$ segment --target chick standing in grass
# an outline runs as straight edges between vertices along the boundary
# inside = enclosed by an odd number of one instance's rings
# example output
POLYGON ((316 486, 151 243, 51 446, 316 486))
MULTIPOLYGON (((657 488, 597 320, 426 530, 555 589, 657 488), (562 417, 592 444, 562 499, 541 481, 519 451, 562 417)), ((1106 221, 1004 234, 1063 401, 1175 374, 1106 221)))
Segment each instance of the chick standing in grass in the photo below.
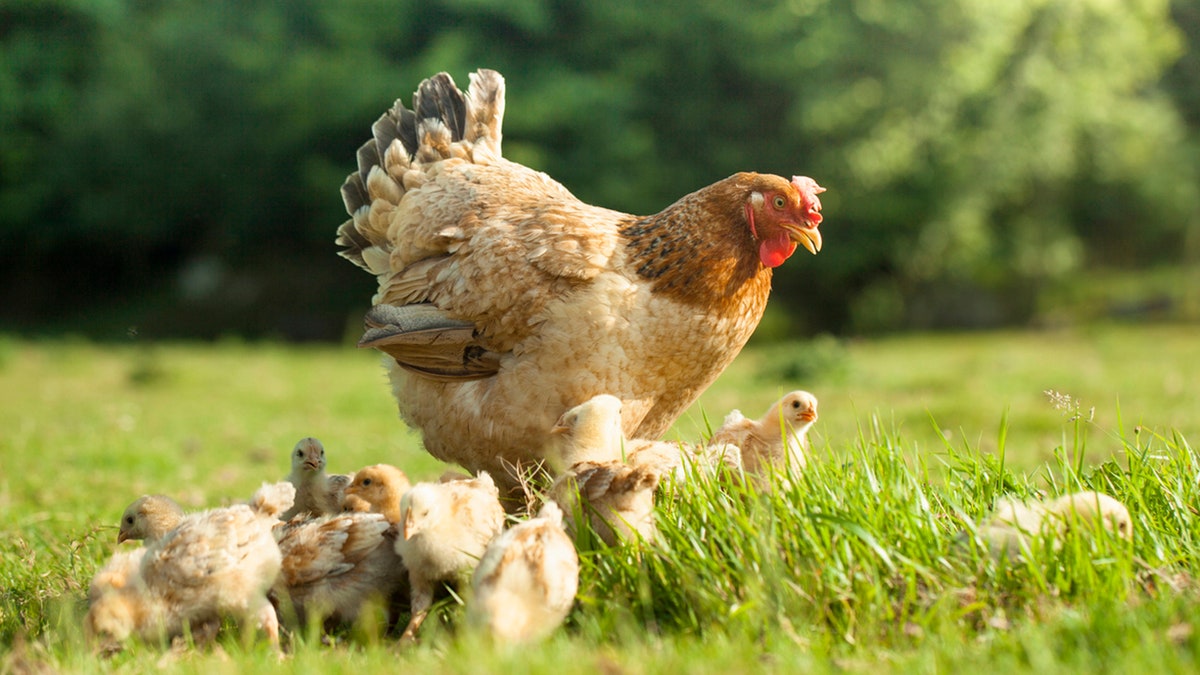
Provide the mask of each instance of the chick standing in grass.
POLYGON ((365 467, 356 472, 349 484, 345 489, 344 506, 347 511, 365 511, 383 514, 390 523, 400 522, 400 503, 403 495, 411 489, 411 484, 405 473, 396 467, 385 464, 378 464, 365 467))
POLYGON ((1061 546, 1062 539, 1077 526, 1086 532, 1102 527, 1111 534, 1127 540, 1132 540, 1132 520, 1125 505, 1110 496, 1094 491, 1082 491, 1060 497, 1049 502, 1029 504, 1007 499, 999 501, 990 518, 977 527, 977 533, 995 558, 1016 558, 1022 554, 1023 549, 1028 549, 1034 538, 1040 535, 1051 536, 1055 550, 1061 546))
POLYGON ((515 526, 492 539, 472 578, 473 593, 467 605, 467 617, 470 624, 485 631, 498 641, 512 643, 528 642, 544 638, 562 624, 573 605, 578 586, 579 560, 574 544, 563 529, 563 513, 555 502, 546 502, 536 517, 515 526))
POLYGON ((122 516, 118 536, 118 543, 130 540, 144 540, 146 546, 152 545, 177 526, 184 517, 183 509, 172 499, 164 495, 144 495, 128 506, 122 516))
POLYGON ((298 621, 303 625, 312 617, 324 618, 334 623, 349 624, 357 620, 365 606, 377 601, 390 607, 392 598, 406 587, 407 572, 395 550, 396 531, 384 516, 377 513, 345 513, 309 519, 296 518, 275 528, 282 557, 281 573, 275 585, 276 597, 289 600, 298 621))
POLYGON ((142 551, 135 574, 129 566, 132 556, 123 563, 126 579, 117 574, 93 583, 91 604, 85 620, 85 631, 95 639, 119 643, 132 636, 147 640, 179 636, 189 625, 195 630, 212 631, 225 616, 254 621, 273 643, 278 645, 278 619, 266 595, 280 572, 281 555, 271 531, 279 514, 292 505, 295 489, 289 482, 262 486, 247 504, 209 510, 184 517, 178 526, 142 551))
POLYGON ((711 444, 731 443, 741 449, 741 458, 746 472, 761 477, 772 471, 799 473, 806 464, 805 452, 808 446, 807 433, 818 418, 816 397, 809 392, 797 390, 790 392, 779 399, 757 420, 746 419, 739 410, 732 410, 710 440, 711 444))
POLYGON ((343 493, 351 478, 344 474, 326 475, 326 464, 325 449, 317 438, 307 437, 296 443, 291 455, 291 471, 287 480, 295 486, 296 492, 295 504, 282 516, 282 520, 289 520, 299 514, 307 512, 314 516, 337 513, 342 510, 343 493))
POLYGON ((623 440, 620 424, 620 401, 609 395, 599 395, 561 414, 552 432, 552 440, 545 453, 552 466, 562 467, 550 491, 551 497, 564 508, 569 531, 577 532, 576 517, 587 517, 598 536, 611 546, 635 533, 652 540, 656 533, 653 513, 654 493, 660 478, 658 471, 650 465, 632 466, 623 461, 623 440))
POLYGON ((478 564, 488 544, 503 528, 505 512, 499 501, 499 492, 491 476, 482 470, 476 478, 435 483, 418 483, 402 497, 400 532, 395 548, 408 570, 411 590, 411 618, 401 638, 407 641, 414 640, 416 633, 431 607, 435 585, 440 582, 455 582, 469 575, 478 564))

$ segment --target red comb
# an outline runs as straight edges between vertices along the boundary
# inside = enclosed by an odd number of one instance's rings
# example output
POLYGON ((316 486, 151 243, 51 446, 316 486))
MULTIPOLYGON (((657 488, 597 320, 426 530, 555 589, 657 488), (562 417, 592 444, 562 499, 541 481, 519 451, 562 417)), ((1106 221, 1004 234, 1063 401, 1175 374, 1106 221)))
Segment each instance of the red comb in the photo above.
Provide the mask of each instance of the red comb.
POLYGON ((819 225, 823 219, 820 213, 821 203, 817 195, 827 190, 818 185, 816 181, 806 176, 793 176, 791 183, 801 193, 801 204, 807 212, 808 220, 812 227, 819 225))

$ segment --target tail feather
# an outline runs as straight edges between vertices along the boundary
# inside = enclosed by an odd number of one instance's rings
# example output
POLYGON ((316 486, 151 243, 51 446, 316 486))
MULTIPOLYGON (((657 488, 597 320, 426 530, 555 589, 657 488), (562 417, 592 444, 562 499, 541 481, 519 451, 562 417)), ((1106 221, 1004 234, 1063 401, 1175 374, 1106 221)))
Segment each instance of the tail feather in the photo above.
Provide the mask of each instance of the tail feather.
POLYGON ((276 517, 281 513, 291 508, 294 503, 295 495, 295 487, 291 482, 284 481, 275 484, 265 483, 252 495, 249 504, 251 509, 265 517, 276 517))
POLYGON ((352 217, 338 228, 336 243, 343 248, 339 254, 376 275, 386 273, 392 245, 387 236, 386 218, 377 217, 376 210, 397 206, 407 190, 424 183, 423 167, 448 159, 459 158, 477 163, 496 161, 501 155, 501 127, 504 110, 504 79, 497 71, 482 69, 470 75, 470 86, 466 94, 457 87, 449 74, 440 73, 423 81, 413 96, 411 111, 400 99, 372 125, 372 137, 357 150, 357 171, 348 176, 341 189, 346 210, 352 217))

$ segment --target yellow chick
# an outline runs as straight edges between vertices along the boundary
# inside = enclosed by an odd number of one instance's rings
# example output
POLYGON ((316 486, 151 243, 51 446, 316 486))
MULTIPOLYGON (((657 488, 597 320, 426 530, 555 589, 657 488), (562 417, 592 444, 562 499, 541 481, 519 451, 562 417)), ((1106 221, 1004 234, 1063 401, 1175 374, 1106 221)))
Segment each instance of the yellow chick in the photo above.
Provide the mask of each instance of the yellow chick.
POLYGON ((326 475, 325 449, 317 438, 307 437, 297 442, 291 454, 291 472, 286 479, 296 487, 296 497, 294 505, 282 515, 282 520, 289 520, 301 513, 308 513, 315 516, 342 512, 343 493, 351 478, 343 474, 326 475))
POLYGON ((700 472, 713 476, 721 465, 731 472, 740 473, 742 469, 742 450, 732 443, 711 443, 700 445, 693 445, 680 442, 656 441, 644 439, 632 439, 626 443, 628 454, 627 464, 650 468, 661 476, 671 476, 678 485, 688 478, 690 466, 692 472, 700 472))
POLYGON ((354 475, 350 483, 345 489, 343 504, 346 511, 367 511, 384 514, 390 523, 398 523, 400 519, 400 503, 403 496, 412 486, 405 473, 396 467, 385 464, 377 464, 362 468, 354 475))
POLYGON ((587 461, 599 462, 624 459, 624 438, 621 419, 622 402, 615 396, 600 394, 562 413, 550 431, 550 440, 543 454, 558 474, 575 464, 587 461))
POLYGON ((208 630, 226 616, 254 622, 278 646, 278 619, 266 595, 280 572, 281 555, 271 531, 280 513, 291 506, 296 489, 288 482, 260 487, 248 504, 209 510, 184 517, 176 528, 142 551, 136 573, 132 573, 132 555, 117 564, 121 575, 106 567, 105 576, 92 581, 93 596, 85 620, 85 631, 92 639, 107 643, 119 643, 133 637, 149 641, 181 636, 186 626, 208 630))
POLYGON ((499 492, 491 476, 481 471, 477 478, 434 483, 425 482, 414 485, 402 498, 400 532, 395 548, 408 570, 411 590, 411 618, 401 638, 406 641, 413 641, 432 604, 435 584, 439 582, 456 582, 469 575, 477 565, 488 544, 503 528, 505 513, 499 501, 499 492))
POLYGON ((799 473, 806 464, 805 450, 808 446, 807 433, 818 418, 818 403, 816 397, 809 392, 797 390, 790 392, 779 399, 757 420, 746 419, 739 410, 733 410, 725 419, 723 424, 712 436, 710 444, 731 444, 741 448, 741 458, 745 472, 762 477, 771 471, 799 473))
POLYGON ((1054 549, 1060 547, 1062 539, 1076 526, 1081 526, 1083 531, 1093 531, 1098 527, 1103 527, 1111 533, 1127 540, 1132 539, 1132 520, 1127 508, 1119 501, 1105 494, 1093 491, 1081 491, 1043 503, 1026 504, 1012 500, 1000 500, 990 518, 977 527, 977 534, 987 545, 993 557, 1018 558, 1030 545, 1036 536, 1048 534, 1052 537, 1054 549))
POLYGON ((472 578, 473 595, 467 605, 467 618, 471 625, 488 633, 498 642, 521 643, 543 639, 561 625, 572 608, 578 586, 579 559, 573 542, 563 529, 563 512, 553 501, 544 504, 536 517, 514 526, 493 539, 489 545, 472 578))
POLYGON ((118 544, 130 540, 144 540, 146 546, 155 543, 180 523, 184 516, 182 508, 172 499, 164 495, 145 495, 140 497, 127 507, 122 516, 118 536, 118 544))
POLYGON ((631 539, 635 534, 648 541, 656 537, 657 529, 654 517, 654 494, 660 479, 659 473, 649 466, 631 466, 620 461, 598 462, 584 461, 577 464, 557 478, 550 488, 551 498, 563 507, 568 531, 575 535, 578 529, 575 519, 579 516, 587 517, 594 532, 609 546, 631 539))
POLYGON ((396 531, 381 513, 344 513, 309 519, 296 518, 275 529, 282 560, 281 572, 275 585, 276 597, 289 599, 299 624, 304 624, 313 616, 342 624, 350 624, 357 620, 363 608, 376 601, 391 605, 390 599, 407 585, 407 572, 394 548, 396 531))

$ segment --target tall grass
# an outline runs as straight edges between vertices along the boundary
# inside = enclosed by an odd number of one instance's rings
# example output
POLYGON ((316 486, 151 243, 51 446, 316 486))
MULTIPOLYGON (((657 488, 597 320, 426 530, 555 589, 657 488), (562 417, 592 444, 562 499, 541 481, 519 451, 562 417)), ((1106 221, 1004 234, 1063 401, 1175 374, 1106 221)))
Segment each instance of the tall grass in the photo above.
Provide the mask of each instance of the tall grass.
MULTIPOLYGON (((1024 419, 1000 405, 986 431, 947 436, 943 421, 926 410, 922 430, 886 414, 858 414, 849 433, 824 432, 805 471, 758 486, 734 475, 695 474, 664 487, 657 506, 658 538, 614 549, 582 536, 579 599, 566 627, 544 645, 515 651, 488 645, 458 630, 463 609, 454 595, 443 601, 416 648, 402 651, 390 634, 372 626, 327 637, 301 630, 293 635, 288 659, 280 665, 265 647, 230 630, 216 649, 172 653, 141 644, 107 660, 94 656, 78 630, 89 578, 114 550, 116 516, 127 502, 148 489, 182 494, 194 509, 247 495, 259 481, 284 476, 291 442, 312 432, 327 441, 332 471, 390 460, 423 477, 438 473, 398 424, 373 359, 335 351, 230 345, 213 350, 171 346, 152 354, 75 345, 41 347, 17 342, 0 367, 6 436, 0 437, 0 645, 0 673, 34 670, 219 672, 277 669, 329 672, 428 670, 443 672, 728 672, 732 670, 941 672, 964 668, 1042 673, 1132 669, 1185 672, 1196 668, 1196 576, 1200 530, 1200 465, 1186 435, 1125 422, 1123 409, 1040 399, 1059 425, 1058 441, 1041 462, 1011 446, 1024 419), (1000 498, 1047 498, 1081 489, 1098 489, 1127 503, 1134 521, 1133 541, 1073 530, 1059 546, 1036 539, 1027 557, 993 559, 974 531, 1000 498)), ((846 347, 852 369, 870 359, 846 347)))

